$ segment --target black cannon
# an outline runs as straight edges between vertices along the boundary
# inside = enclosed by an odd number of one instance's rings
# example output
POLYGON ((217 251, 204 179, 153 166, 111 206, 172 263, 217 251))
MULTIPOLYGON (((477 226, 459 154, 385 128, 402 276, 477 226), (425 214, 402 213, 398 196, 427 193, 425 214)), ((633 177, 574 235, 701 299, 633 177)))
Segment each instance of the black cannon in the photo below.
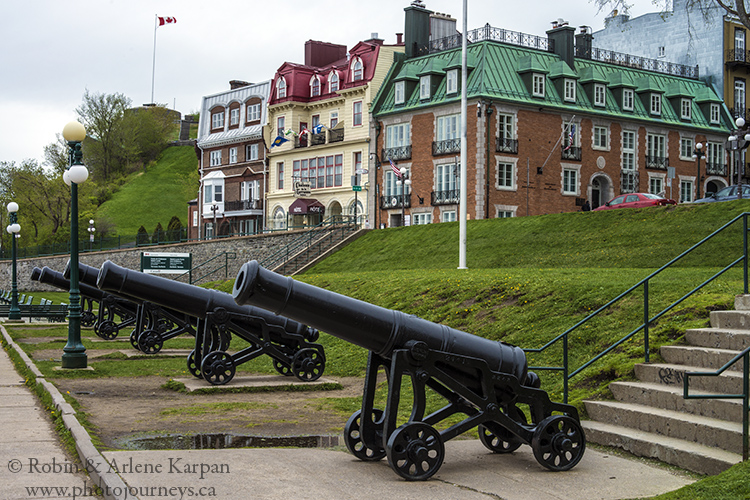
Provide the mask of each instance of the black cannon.
MULTIPOLYGON (((156 354, 162 349, 164 342, 186 333, 194 337, 196 333, 196 319, 188 315, 139 298, 116 294, 119 298, 137 303, 137 309, 134 327, 130 335, 131 345, 136 349, 146 354, 156 354)), ((79 282, 96 288, 99 269, 94 267, 79 263, 79 282)), ((64 273, 64 277, 69 277, 71 267, 67 264, 64 273)), ((227 346, 219 345, 216 350, 225 350, 227 346)))
POLYGON ((345 440, 348 450, 361 460, 376 461, 386 456, 393 470, 407 480, 424 480, 435 474, 443 462, 445 442, 477 426, 481 443, 495 453, 510 453, 524 444, 530 445, 538 462, 546 468, 556 471, 569 470, 579 462, 585 450, 585 436, 575 407, 550 401, 548 394, 539 388, 539 378, 529 371, 524 352, 519 348, 473 335, 397 311, 387 309, 303 283, 262 268, 255 260, 243 265, 236 279, 233 295, 237 304, 252 305, 303 322, 344 340, 369 350, 362 408, 353 414, 345 426, 345 440), (403 376, 410 377, 413 391, 412 413, 407 422, 397 427, 397 417, 403 376), (374 407, 378 370, 382 365, 389 380, 385 411, 374 407), (443 408, 425 417, 428 387, 448 402, 443 408), (467 417, 439 432, 434 426, 457 414, 467 417), (530 423, 523 410, 528 409, 530 423))
POLYGON ((224 384, 233 378, 237 366, 264 354, 272 358, 276 370, 283 375, 293 375, 303 381, 315 381, 322 375, 325 367, 324 346, 314 343, 319 337, 318 330, 258 308, 237 305, 230 294, 183 283, 123 268, 107 260, 100 270, 97 283, 100 289, 149 301, 198 318, 201 323, 201 332, 196 335, 196 347, 188 359, 188 369, 196 376, 201 376, 214 385, 224 384), (227 346, 232 333, 249 342, 250 346, 233 354, 212 347, 222 343, 227 346))
MULTIPOLYGON (((98 299, 88 295, 81 294, 81 326, 88 327, 93 327, 96 323, 97 317, 96 313, 93 312, 98 303, 98 299)), ((40 281, 40 277, 42 272, 42 268, 34 267, 31 274, 30 279, 33 281, 40 281)), ((55 283, 46 283, 69 292, 69 282, 67 286, 59 285, 55 283)), ((93 288, 98 295, 102 292, 95 288, 93 288)))

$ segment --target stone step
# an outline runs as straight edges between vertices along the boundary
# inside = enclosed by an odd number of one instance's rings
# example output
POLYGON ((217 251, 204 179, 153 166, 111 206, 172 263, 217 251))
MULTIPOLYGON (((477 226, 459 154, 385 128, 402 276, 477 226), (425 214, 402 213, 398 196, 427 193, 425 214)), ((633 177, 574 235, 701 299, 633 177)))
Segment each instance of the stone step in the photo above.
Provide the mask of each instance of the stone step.
POLYGON ((750 311, 746 310, 727 310, 723 311, 710 311, 710 318, 711 326, 715 328, 727 329, 750 330, 750 311))
MULTIPOLYGON (((639 381, 672 386, 681 390, 684 383, 684 372, 705 372, 705 368, 661 363, 640 363, 635 365, 635 374, 639 381)), ((738 394, 742 392, 742 373, 733 371, 726 371, 718 377, 708 376, 691 376, 690 381, 690 390, 700 390, 712 393, 731 394, 738 394)))
MULTIPOLYGON (((669 410, 676 411, 733 422, 742 422, 742 401, 738 399, 684 399, 682 387, 643 382, 611 382, 609 387, 616 400, 625 403, 639 404, 669 410)), ((705 394, 705 392, 691 390, 690 394, 705 394)))
POLYGON ((679 439, 740 454, 742 453, 742 428, 741 424, 685 413, 660 409, 642 405, 609 401, 584 401, 585 407, 588 414, 591 419, 598 421, 651 433, 661 436, 679 439))
POLYGON ((588 420, 581 422, 588 442, 620 448, 639 456, 654 458, 659 460, 700 474, 715 475, 740 462, 742 457, 738 454, 677 439, 615 425, 588 420))
MULTIPOLYGON (((702 371, 711 371, 720 368, 738 354, 738 352, 726 349, 722 349, 679 345, 662 346, 659 351, 662 357, 667 363, 672 364, 686 365, 694 367, 701 367, 702 371)), ((728 368, 729 371, 741 371, 743 365, 741 359, 728 368)))
POLYGON ((690 329, 685 332, 685 339, 689 345, 703 347, 733 350, 738 352, 750 347, 750 330, 745 330, 724 328, 720 329, 717 327, 713 328, 690 329))

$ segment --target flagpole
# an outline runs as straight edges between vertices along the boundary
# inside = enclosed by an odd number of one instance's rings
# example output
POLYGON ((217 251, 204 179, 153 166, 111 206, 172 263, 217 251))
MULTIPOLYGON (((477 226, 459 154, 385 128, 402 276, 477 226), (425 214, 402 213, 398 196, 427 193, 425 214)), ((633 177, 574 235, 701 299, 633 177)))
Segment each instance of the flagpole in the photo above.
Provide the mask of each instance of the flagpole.
POLYGON ((154 91, 155 71, 155 67, 156 45, 156 40, 158 24, 158 17, 159 16, 155 15, 154 41, 153 55, 152 70, 152 82, 151 99, 150 103, 153 104, 154 102, 154 91))
POLYGON ((463 26, 462 49, 462 74, 461 78, 462 86, 461 109, 461 119, 460 188, 459 211, 459 262, 458 269, 467 269, 466 260, 467 229, 466 225, 467 211, 467 139, 467 25, 467 0, 463 0, 463 26))

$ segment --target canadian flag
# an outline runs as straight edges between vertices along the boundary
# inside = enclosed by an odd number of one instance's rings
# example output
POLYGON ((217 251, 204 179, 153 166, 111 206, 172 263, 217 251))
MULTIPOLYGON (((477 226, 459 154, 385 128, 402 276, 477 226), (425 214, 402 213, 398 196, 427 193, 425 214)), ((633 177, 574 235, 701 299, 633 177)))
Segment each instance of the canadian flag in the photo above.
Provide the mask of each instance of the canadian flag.
POLYGON ((162 26, 166 24, 172 24, 176 23, 176 18, 174 17, 158 17, 158 26, 162 26))

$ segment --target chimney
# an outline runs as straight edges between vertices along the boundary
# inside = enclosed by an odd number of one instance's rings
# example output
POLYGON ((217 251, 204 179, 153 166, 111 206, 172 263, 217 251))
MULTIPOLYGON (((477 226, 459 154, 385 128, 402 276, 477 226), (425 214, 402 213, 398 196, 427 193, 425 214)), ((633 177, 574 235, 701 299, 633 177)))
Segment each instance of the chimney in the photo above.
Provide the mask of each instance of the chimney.
POLYGON ((590 27, 586 26, 580 26, 580 33, 575 35, 575 55, 580 58, 591 59, 593 39, 592 31, 590 27))
POLYGON ((430 35, 430 16, 433 12, 426 9, 421 2, 415 1, 410 6, 405 8, 405 53, 407 58, 412 58, 417 56, 426 51, 429 45, 430 35))
POLYGON ((572 70, 574 67, 574 39, 575 29, 562 19, 559 19, 552 22, 553 28, 546 32, 549 39, 552 45, 552 52, 558 55, 562 60, 566 62, 572 70))
POLYGON ((245 81, 237 80, 232 80, 228 83, 230 84, 230 90, 233 90, 251 85, 253 84, 245 81))
POLYGON ((305 44, 305 65, 316 67, 323 67, 340 60, 346 57, 346 46, 318 41, 308 40, 305 44))
POLYGON ((396 45, 403 45, 403 33, 396 33, 396 45))

